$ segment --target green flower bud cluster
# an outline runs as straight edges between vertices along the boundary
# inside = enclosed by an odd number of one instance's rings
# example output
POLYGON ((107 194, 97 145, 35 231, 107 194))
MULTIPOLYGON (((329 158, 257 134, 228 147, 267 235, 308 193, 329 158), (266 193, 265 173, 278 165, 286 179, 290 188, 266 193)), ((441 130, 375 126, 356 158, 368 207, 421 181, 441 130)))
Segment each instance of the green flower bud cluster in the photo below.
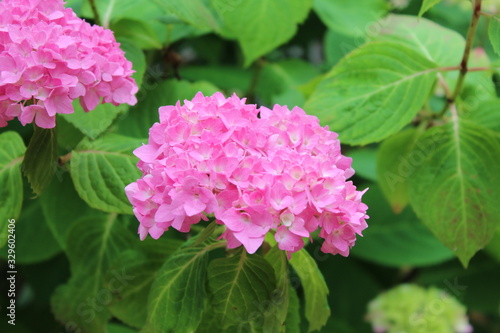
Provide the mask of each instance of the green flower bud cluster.
POLYGON ((403 284, 379 295, 379 296, 369 303, 367 319, 371 322, 374 333, 468 333, 472 332, 472 328, 468 322, 465 307, 447 293, 439 289, 432 287, 426 289, 416 285, 410 284, 403 284))

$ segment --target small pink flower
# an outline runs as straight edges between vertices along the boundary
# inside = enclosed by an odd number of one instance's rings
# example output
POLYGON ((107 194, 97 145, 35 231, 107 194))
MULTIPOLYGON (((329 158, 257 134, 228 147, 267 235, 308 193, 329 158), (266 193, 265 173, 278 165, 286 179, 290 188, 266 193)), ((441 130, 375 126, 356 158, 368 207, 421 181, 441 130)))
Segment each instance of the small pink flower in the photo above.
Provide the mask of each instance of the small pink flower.
POLYGON ((266 233, 273 232, 279 248, 287 252, 288 256, 302 248, 306 239, 319 228, 319 236, 325 239, 321 248, 325 252, 347 256, 356 239, 367 226, 366 206, 361 201, 362 194, 347 179, 352 176, 351 159, 341 155, 337 134, 320 126, 317 118, 308 115, 301 109, 296 107, 291 110, 284 106, 277 105, 272 109, 245 104, 245 99, 240 99, 235 95, 226 99, 220 92, 206 98, 199 92, 192 100, 159 108, 160 121, 152 126, 148 143, 133 151, 140 159, 138 166, 144 174, 142 178, 126 187, 126 194, 134 207, 133 211, 140 223, 139 233, 142 240, 148 233, 155 239, 171 227, 183 232, 190 231, 190 226, 213 215, 217 223, 224 226, 225 230, 220 237, 226 239, 229 249, 243 245, 248 253, 254 253, 263 244, 266 233))
POLYGON ((56 114, 68 114, 73 112, 72 100, 79 98, 84 111, 90 111, 102 102, 117 104, 126 103, 132 105, 136 103, 135 94, 139 88, 131 77, 133 72, 131 63, 126 59, 111 31, 98 26, 93 26, 78 18, 71 9, 65 9, 63 0, 45 0, 41 1, 19 0, 2 0, 0 4, 0 94, 9 98, 1 101, 7 105, 17 104, 21 106, 22 112, 15 116, 8 115, 6 107, 0 107, 0 127, 7 126, 6 122, 16 117, 25 125, 34 122, 42 128, 54 128, 56 114))

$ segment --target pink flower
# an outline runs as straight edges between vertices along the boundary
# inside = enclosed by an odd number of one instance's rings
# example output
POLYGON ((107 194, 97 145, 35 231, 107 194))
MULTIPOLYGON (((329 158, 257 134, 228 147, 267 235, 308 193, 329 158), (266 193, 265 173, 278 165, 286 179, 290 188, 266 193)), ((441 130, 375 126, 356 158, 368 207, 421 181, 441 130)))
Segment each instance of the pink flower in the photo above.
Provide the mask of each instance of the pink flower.
POLYGON ((66 114, 73 113, 72 100, 79 98, 85 112, 94 109, 101 101, 116 104, 127 103, 132 105, 136 103, 135 94, 139 88, 131 77, 132 65, 125 57, 111 31, 98 26, 93 26, 78 18, 71 9, 65 9, 63 0, 2 0, 0 7, 0 127, 6 126, 7 122, 17 117, 23 125, 34 122, 41 128, 54 128, 56 114, 66 114))
POLYGON ((306 239, 319 229, 319 236, 324 239, 322 251, 347 256, 356 239, 367 226, 366 206, 361 201, 362 193, 348 179, 354 172, 351 167, 351 159, 342 155, 336 133, 320 126, 317 118, 306 114, 302 109, 296 107, 290 110, 286 107, 277 105, 272 109, 245 104, 245 99, 240 99, 235 95, 226 99, 220 92, 206 98, 199 92, 192 100, 159 108, 160 121, 152 126, 148 143, 133 151, 140 159, 138 166, 144 176, 126 187, 126 194, 134 207, 133 211, 140 223, 139 233, 142 240, 149 234, 155 239, 171 227, 183 232, 189 231, 192 224, 213 217, 217 223, 226 228, 220 237, 226 239, 229 248, 244 246, 248 253, 254 253, 263 243, 267 233, 273 233, 279 248, 287 252, 288 256, 302 248, 306 239))

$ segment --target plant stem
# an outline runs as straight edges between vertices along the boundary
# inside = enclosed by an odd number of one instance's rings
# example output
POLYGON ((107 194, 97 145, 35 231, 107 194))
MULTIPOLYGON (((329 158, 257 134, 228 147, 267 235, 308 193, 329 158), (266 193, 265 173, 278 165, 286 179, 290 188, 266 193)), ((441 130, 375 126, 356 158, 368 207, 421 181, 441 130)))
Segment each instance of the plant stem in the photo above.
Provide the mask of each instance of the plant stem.
POLYGON ((100 18, 95 2, 95 0, 89 0, 89 1, 91 8, 92 11, 94 15, 94 23, 97 25, 101 25, 101 21, 100 18))
POLYGON ((447 100, 451 99, 452 94, 450 89, 443 75, 439 72, 437 75, 439 84, 442 86, 446 96, 447 100))
POLYGON ((480 11, 482 12, 478 12, 480 13, 478 14, 489 18, 495 15, 488 13, 484 12, 480 11))
POLYGON ((66 164, 70 161, 72 154, 72 152, 69 152, 69 153, 63 156, 61 156, 58 158, 58 162, 60 166, 62 166, 66 164))
POLYGON ((266 62, 261 59, 259 59, 255 62, 254 67, 254 69, 250 84, 248 90, 246 94, 248 102, 250 103, 254 103, 256 89, 261 71, 266 62))
MULTIPOLYGON (((468 72, 481 71, 485 71, 490 70, 497 69, 496 67, 492 68, 493 67, 488 67, 484 66, 482 67, 476 67, 468 68, 467 70, 468 72)), ((447 67, 443 67, 435 69, 438 70, 441 72, 452 71, 457 70, 461 70, 461 66, 451 66, 447 67)))
POLYGON ((481 0, 473 0, 473 9, 471 21, 468 30, 466 38, 466 43, 462 59, 460 65, 460 70, 456 85, 451 98, 448 98, 446 103, 439 115, 439 118, 443 116, 452 104, 454 104, 456 99, 460 93, 462 89, 464 83, 465 77, 468 71, 468 62, 474 39, 476 33, 480 15, 481 11, 481 0))
POLYGON ((473 42, 476 32, 479 20, 479 14, 481 7, 481 0, 476 0, 472 3, 474 3, 474 8, 471 21, 467 35, 466 40, 466 44, 463 57, 460 65, 461 67, 458 79, 453 96, 452 96, 454 100, 460 94, 463 83, 468 70, 468 61, 473 42))

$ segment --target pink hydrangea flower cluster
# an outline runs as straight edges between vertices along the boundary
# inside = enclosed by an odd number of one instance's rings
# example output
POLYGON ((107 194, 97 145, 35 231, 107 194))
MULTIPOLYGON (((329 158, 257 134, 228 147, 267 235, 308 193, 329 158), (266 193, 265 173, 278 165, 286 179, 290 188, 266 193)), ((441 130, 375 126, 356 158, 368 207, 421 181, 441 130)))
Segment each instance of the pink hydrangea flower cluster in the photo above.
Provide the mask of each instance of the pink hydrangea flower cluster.
POLYGON ((132 105, 136 103, 135 94, 139 88, 131 77, 133 65, 127 60, 110 30, 90 24, 77 17, 71 9, 65 9, 63 0, 2 0, 0 4, 0 127, 6 126, 8 121, 17 117, 23 125, 34 121, 38 127, 51 128, 55 127, 55 117, 57 113, 66 114, 73 113, 72 100, 79 98, 85 112, 94 109, 101 101, 116 104, 127 103, 132 105))
POLYGON ((243 245, 248 253, 253 253, 262 245, 266 233, 273 232, 279 248, 290 254, 304 247, 304 240, 320 227, 319 236, 324 238, 322 252, 347 256, 356 239, 367 226, 366 205, 361 202, 362 194, 347 178, 352 177, 351 159, 342 155, 337 134, 320 126, 317 118, 306 114, 302 109, 295 107, 290 111, 287 107, 277 105, 272 109, 245 104, 245 99, 240 99, 235 95, 227 99, 219 92, 207 98, 199 92, 192 101, 185 100, 184 105, 164 106, 159 109, 160 122, 154 124, 150 130, 148 143, 136 149, 134 153, 140 160, 137 165, 143 173, 142 178, 124 188, 133 206, 133 211, 140 223, 139 230, 140 238, 144 240, 148 233, 156 239, 171 227, 183 232, 190 231, 190 226, 213 215, 217 223, 226 226, 221 238, 226 239, 229 249, 243 245))

